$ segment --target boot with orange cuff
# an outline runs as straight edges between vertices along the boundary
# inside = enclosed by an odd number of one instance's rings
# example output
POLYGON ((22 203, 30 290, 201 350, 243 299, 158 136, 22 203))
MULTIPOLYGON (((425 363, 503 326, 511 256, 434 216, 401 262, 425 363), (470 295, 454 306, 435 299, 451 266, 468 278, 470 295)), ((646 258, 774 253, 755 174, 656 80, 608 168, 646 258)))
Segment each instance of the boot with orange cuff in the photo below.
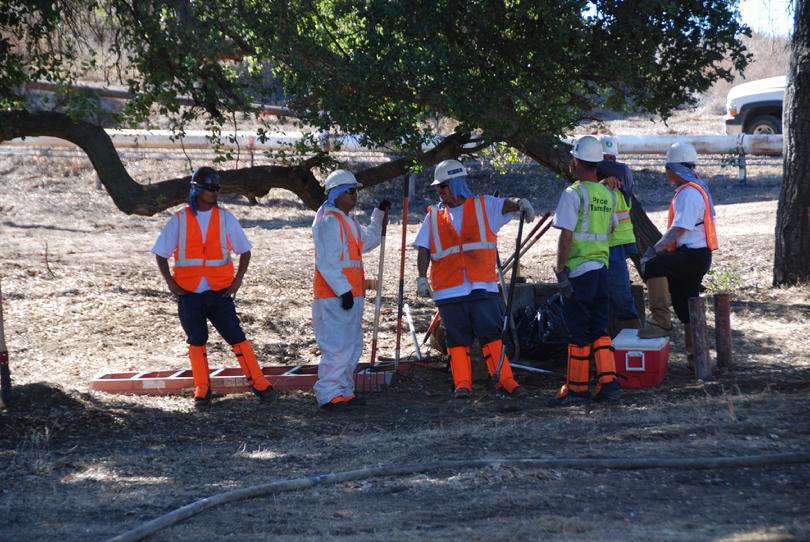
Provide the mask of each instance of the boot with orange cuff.
POLYGON ((267 402, 271 402, 275 400, 277 395, 271 384, 263 374, 253 350, 249 342, 246 340, 231 346, 254 394, 263 401, 267 402))
POLYGON ((597 382, 594 395, 594 400, 598 402, 618 400, 620 395, 620 385, 617 376, 615 364, 614 350, 609 336, 603 336, 592 343, 592 348, 597 374, 597 382))
POLYGON ((210 372, 207 357, 207 350, 205 345, 199 346, 189 345, 189 356, 191 364, 194 386, 194 405, 198 408, 204 408, 211 404, 212 397, 212 392, 210 384, 210 372))
POLYGON ((590 345, 580 346, 573 344, 568 344, 568 351, 567 376, 567 383, 561 387, 556 397, 547 402, 547 406, 553 407, 562 406, 566 406, 583 403, 589 400, 590 396, 588 391, 589 383, 590 345))
MULTIPOLYGON (((500 372, 499 381, 496 385, 497 388, 501 389, 514 398, 522 397, 526 394, 525 390, 520 386, 514 378, 508 358, 504 353, 503 363, 500 372)), ((481 346, 490 375, 494 378, 500 359, 502 346, 502 340, 498 339, 481 346)))
POLYGON ((470 398, 472 394, 472 380, 470 350, 468 346, 457 346, 448 348, 450 359, 450 364, 454 385, 454 391, 453 396, 458 399, 463 399, 470 398))

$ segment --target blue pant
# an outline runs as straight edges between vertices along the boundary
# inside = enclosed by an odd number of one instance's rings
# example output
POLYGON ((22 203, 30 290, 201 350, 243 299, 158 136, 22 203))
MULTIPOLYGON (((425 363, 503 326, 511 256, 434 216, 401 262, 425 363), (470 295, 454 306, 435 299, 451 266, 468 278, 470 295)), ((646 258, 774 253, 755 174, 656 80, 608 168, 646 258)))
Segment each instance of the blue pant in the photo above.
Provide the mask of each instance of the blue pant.
POLYGON ((609 308, 608 287, 608 270, 605 266, 574 278, 569 278, 574 292, 570 299, 563 298, 563 316, 569 332, 568 343, 580 346, 589 345, 601 336, 607 335, 608 312, 609 308))
POLYGON ((471 346, 477 337, 481 346, 501 338, 503 326, 503 320, 505 312, 502 299, 499 294, 480 290, 475 290, 467 296, 436 302, 446 330, 446 344, 448 348, 458 346, 471 346))
POLYGON ((608 275, 609 309, 611 316, 618 320, 628 320, 637 319, 638 315, 632 295, 630 278, 626 258, 637 253, 636 244, 631 244, 610 247, 608 275))
POLYGON ((187 336, 187 343, 196 346, 202 346, 206 344, 208 339, 208 330, 207 321, 211 321, 214 327, 228 344, 233 345, 243 342, 246 338, 237 316, 233 299, 223 295, 224 291, 209 291, 199 293, 191 292, 178 297, 178 312, 181 324, 187 336))

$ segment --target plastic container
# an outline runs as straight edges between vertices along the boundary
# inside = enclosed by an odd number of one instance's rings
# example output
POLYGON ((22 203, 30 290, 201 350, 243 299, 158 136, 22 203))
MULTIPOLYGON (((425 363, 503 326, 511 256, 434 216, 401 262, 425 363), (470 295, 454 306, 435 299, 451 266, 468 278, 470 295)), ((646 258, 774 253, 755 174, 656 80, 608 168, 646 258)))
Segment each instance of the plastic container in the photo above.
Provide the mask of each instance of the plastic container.
POLYGON ((617 372, 620 376, 620 383, 623 388, 653 388, 659 386, 666 376, 670 349, 670 342, 668 337, 648 339, 638 338, 638 329, 623 329, 613 340, 613 345, 617 372))

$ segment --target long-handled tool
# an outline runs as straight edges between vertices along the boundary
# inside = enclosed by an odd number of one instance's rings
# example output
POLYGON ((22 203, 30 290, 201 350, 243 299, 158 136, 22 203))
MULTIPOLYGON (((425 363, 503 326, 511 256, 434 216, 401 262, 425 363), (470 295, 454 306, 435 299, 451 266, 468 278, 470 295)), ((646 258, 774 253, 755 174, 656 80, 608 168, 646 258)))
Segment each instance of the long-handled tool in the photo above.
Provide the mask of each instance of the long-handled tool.
POLYGON ((375 301, 375 308, 373 330, 371 350, 371 355, 369 364, 372 368, 376 361, 378 332, 379 328, 379 323, 381 308, 381 297, 383 282, 385 247, 389 209, 385 209, 384 214, 381 233, 380 248, 377 285, 375 301))
POLYGON ((415 329, 411 315, 409 307, 406 302, 404 305, 404 310, 405 314, 409 327, 411 338, 414 345, 416 358, 421 361, 422 359, 421 352, 415 329))
MULTIPOLYGON (((403 200, 402 223, 401 248, 400 255, 400 269, 398 299, 396 340, 395 357, 395 370, 397 370, 399 365, 401 348, 401 339, 403 323, 404 295, 404 280, 408 215, 409 208, 410 174, 406 172, 403 179, 403 200)), ((418 343, 415 342, 418 353, 418 343)))
POLYGON ((0 404, 7 406, 11 403, 11 383, 8 352, 5 344, 4 327, 2 304, 2 291, 0 287, 0 404))
POLYGON ((506 314, 504 315, 503 326, 501 337, 502 342, 498 364, 494 376, 494 380, 496 387, 500 380, 500 374, 505 358, 505 349, 504 345, 509 325, 509 317, 513 306, 515 286, 519 264, 521 245, 522 233, 525 217, 525 212, 521 212, 518 228, 514 259, 514 265, 512 266, 508 296, 506 307, 506 314))

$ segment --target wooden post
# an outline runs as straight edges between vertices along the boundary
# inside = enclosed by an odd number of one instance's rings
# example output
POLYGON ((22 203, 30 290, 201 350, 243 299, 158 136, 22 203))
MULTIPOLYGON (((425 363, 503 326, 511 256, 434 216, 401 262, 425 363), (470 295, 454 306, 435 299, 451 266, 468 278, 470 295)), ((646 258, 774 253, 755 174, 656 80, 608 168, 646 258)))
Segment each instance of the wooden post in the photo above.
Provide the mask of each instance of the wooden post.
POLYGON ((695 373, 696 378, 700 380, 711 380, 712 374, 706 337, 706 327, 705 306, 703 298, 699 297, 693 297, 688 300, 688 304, 693 337, 693 342, 695 373))
POLYGON ((0 406, 8 406, 11 399, 11 384, 8 352, 6 347, 4 333, 4 324, 2 306, 2 290, 0 285, 0 406))
POLYGON ((730 321, 730 293, 719 293, 714 295, 715 331, 717 362, 717 368, 732 369, 732 345, 730 321))

